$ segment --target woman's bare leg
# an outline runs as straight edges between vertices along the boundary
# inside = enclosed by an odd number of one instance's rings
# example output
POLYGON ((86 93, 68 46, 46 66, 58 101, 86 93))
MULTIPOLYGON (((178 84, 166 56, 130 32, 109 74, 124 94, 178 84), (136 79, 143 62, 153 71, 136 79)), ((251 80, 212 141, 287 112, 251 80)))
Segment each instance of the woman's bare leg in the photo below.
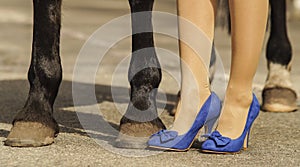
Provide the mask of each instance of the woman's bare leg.
POLYGON ((178 13, 180 17, 187 20, 193 24, 201 31, 207 36, 208 40, 206 41, 210 42, 210 46, 204 50, 203 49, 197 52, 193 46, 189 45, 190 41, 194 41, 201 46, 201 40, 197 40, 197 34, 193 34, 191 28, 191 24, 187 24, 179 18, 179 34, 180 38, 188 43, 184 43, 183 41, 179 41, 181 60, 182 61, 181 66, 182 81, 181 86, 181 99, 179 103, 175 117, 174 123, 172 129, 176 131, 180 134, 187 132, 192 125, 201 107, 206 100, 210 96, 210 91, 209 76, 208 69, 210 60, 211 46, 214 34, 214 16, 215 18, 214 9, 215 5, 214 0, 178 0, 178 13))
POLYGON ((242 134, 247 117, 249 107, 252 101, 252 84, 261 53, 266 27, 268 8, 268 0, 229 0, 231 16, 232 38, 232 60, 230 77, 226 93, 222 111, 217 129, 222 135, 229 137, 233 139, 237 138, 242 134))

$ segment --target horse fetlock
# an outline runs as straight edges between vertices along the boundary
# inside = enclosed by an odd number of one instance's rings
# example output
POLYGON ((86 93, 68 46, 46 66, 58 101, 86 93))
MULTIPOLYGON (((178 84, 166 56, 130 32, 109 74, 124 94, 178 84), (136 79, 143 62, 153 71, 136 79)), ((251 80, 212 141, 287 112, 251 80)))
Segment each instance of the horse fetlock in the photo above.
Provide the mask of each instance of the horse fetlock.
MULTIPOLYGON (((157 67, 148 67, 139 70, 133 74, 131 74, 132 72, 129 74, 129 78, 130 84, 132 88, 136 88, 136 90, 141 89, 147 88, 150 90, 152 90, 154 88, 158 88, 159 84, 160 84, 162 75, 161 73, 161 69, 157 67)), ((133 70, 131 71, 136 71, 134 70, 133 70)))
POLYGON ((265 84, 265 88, 268 88, 281 87, 293 89, 292 87, 292 83, 290 77, 290 70, 289 66, 286 66, 281 64, 270 62, 268 64, 268 75, 267 80, 265 84))

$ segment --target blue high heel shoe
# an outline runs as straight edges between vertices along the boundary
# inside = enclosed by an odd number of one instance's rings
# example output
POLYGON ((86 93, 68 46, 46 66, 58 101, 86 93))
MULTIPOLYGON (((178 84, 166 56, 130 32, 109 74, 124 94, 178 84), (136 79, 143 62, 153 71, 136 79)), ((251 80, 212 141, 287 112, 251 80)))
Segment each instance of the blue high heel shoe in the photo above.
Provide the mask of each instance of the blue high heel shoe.
MULTIPOLYGON (((218 118, 220 113, 221 106, 221 102, 217 95, 214 93, 212 93, 203 105, 201 109, 197 115, 193 124, 189 131, 182 135, 178 135, 178 132, 174 131, 166 130, 162 130, 152 135, 148 141, 148 147, 152 148, 165 150, 182 151, 187 151, 191 146, 197 134, 203 126, 205 123, 209 123, 209 126, 213 126, 215 122, 218 118)), ((208 129, 212 129, 212 127, 208 127, 208 129)))
POLYGON ((250 107, 249 110, 245 127, 243 132, 239 138, 235 139, 231 139, 227 137, 222 136, 218 131, 214 131, 202 145, 201 151, 203 152, 210 153, 224 154, 229 153, 236 153, 240 152, 244 147, 245 150, 248 146, 248 140, 251 127, 254 121, 257 117, 259 113, 260 109, 260 106, 258 101, 255 95, 253 93, 253 99, 250 107))

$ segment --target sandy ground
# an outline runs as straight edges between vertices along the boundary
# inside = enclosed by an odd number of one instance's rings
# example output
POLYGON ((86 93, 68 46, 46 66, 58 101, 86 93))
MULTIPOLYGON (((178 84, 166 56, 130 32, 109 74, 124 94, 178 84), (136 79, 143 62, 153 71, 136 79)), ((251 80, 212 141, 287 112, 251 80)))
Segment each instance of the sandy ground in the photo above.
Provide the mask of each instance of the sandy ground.
MULTIPOLYGON (((91 83, 85 80, 76 80, 75 84, 80 85, 82 89, 89 88, 95 88, 97 102, 90 101, 74 107, 72 95, 72 81, 75 65, 78 61, 79 53, 87 39, 100 27, 118 17, 129 14, 129 8, 127 1, 119 0, 110 1, 100 0, 95 1, 91 0, 65 0, 63 8, 63 22, 61 46, 61 54, 64 78, 55 105, 55 117, 59 123, 61 132, 53 145, 40 148, 13 148, 0 145, 0 166, 215 166, 219 165, 226 166, 299 166, 300 160, 300 111, 286 114, 261 112, 253 128, 250 143, 250 147, 247 151, 234 155, 214 155, 202 154, 196 147, 185 153, 119 149, 112 147, 121 114, 125 111, 128 101, 128 83, 126 79, 131 42, 129 36, 115 43, 104 56, 96 70, 95 83, 91 83), (102 120, 103 126, 95 128, 90 128, 88 123, 92 124, 98 120, 102 120), (96 114, 91 110, 98 106, 103 114, 96 114)), ((4 141, 9 132, 14 115, 23 107, 28 91, 27 72, 30 61, 32 28, 32 5, 30 0, 0 0, 0 121, 0 141, 4 141)), ((178 59, 172 58, 167 60, 161 55, 161 61, 164 71, 163 79, 159 91, 159 111, 163 120, 167 126, 171 126, 172 118, 168 113, 174 107, 176 94, 179 87, 176 80, 179 74, 178 59)), ((292 79, 296 89, 300 91, 300 56, 300 22, 290 21, 288 25, 290 39, 293 45, 293 58, 292 79)), ((215 43, 225 70, 225 79, 228 74, 230 63, 230 39, 225 30, 217 29, 215 43)), ((254 83, 254 90, 261 101, 261 93, 267 72, 264 49, 254 83)), ((155 38, 157 47, 167 50, 174 55, 178 54, 177 40, 166 35, 156 34, 155 38)), ((174 0, 156 1, 154 10, 176 14, 176 4, 174 0)), ((88 60, 82 64, 88 69, 92 69, 93 60, 88 60)), ((162 27, 173 31, 177 28, 167 24, 162 24, 162 27)), ((115 27, 112 32, 122 32, 126 27, 115 27)), ((98 41, 100 46, 107 47, 107 41, 98 41)))

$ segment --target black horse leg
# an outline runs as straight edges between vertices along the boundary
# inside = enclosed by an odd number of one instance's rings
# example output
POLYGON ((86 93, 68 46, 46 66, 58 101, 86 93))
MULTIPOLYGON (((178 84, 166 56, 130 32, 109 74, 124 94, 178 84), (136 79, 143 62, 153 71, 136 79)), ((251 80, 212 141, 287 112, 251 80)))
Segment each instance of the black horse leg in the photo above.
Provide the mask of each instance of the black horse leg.
POLYGON ((31 63, 28 74, 28 78, 30 85, 29 94, 25 105, 23 109, 19 111, 14 120, 12 129, 5 143, 6 145, 15 146, 40 146, 52 144, 56 134, 58 133, 58 125, 53 117, 53 106, 59 87, 62 77, 62 71, 59 54, 60 33, 61 11, 61 0, 33 0, 34 10, 34 26, 33 33, 32 54, 31 63))
POLYGON ((268 63, 268 77, 262 94, 263 100, 262 109, 266 111, 275 112, 288 112, 297 110, 297 106, 296 102, 297 96, 296 92, 293 90, 292 85, 290 78, 291 63, 292 53, 292 49, 287 35, 286 16, 286 0, 270 0, 271 10, 271 30, 270 35, 267 46, 267 51, 266 55, 268 63))
POLYGON ((132 30, 132 56, 128 76, 131 87, 130 102, 127 110, 120 122, 120 134, 116 142, 116 147, 137 148, 145 147, 145 140, 152 134, 163 128, 165 128, 161 120, 158 118, 156 104, 156 93, 161 80, 161 72, 160 65, 155 52, 152 28, 152 16, 151 12, 153 6, 154 0, 128 0, 131 8, 132 30), (130 136, 138 137, 140 140, 131 138, 130 136), (141 12, 143 13, 136 13, 141 12))

